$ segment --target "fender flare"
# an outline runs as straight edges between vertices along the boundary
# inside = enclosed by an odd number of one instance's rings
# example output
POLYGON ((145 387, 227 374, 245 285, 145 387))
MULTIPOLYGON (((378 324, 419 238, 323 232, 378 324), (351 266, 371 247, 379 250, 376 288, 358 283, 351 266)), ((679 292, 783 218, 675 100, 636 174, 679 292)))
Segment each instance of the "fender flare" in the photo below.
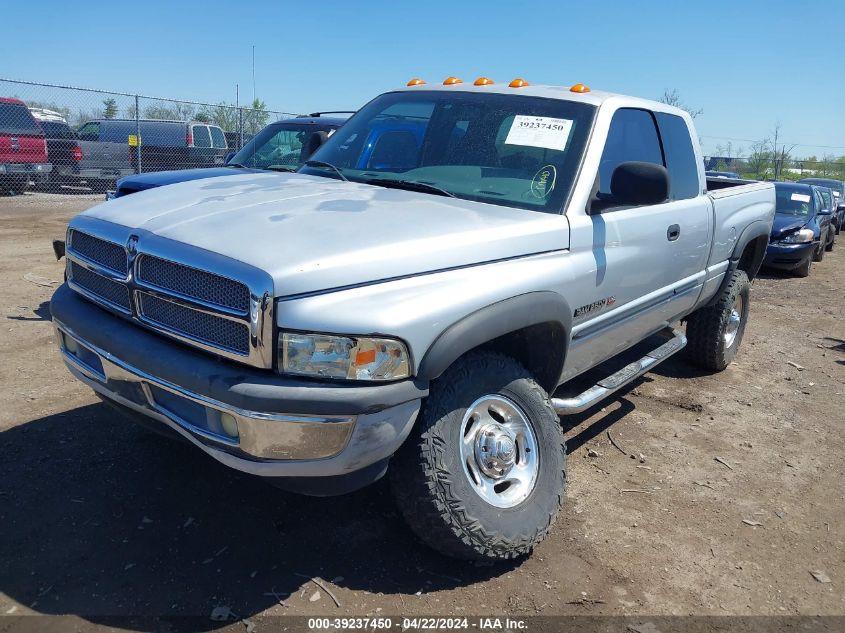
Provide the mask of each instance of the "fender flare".
MULTIPOLYGON (((719 288, 713 297, 707 302, 706 306, 711 306, 716 303, 729 283, 733 274, 737 269, 744 251, 750 242, 764 236, 767 244, 771 233, 771 223, 764 220, 755 220, 744 229, 737 240, 729 260, 729 264, 719 288)), ((765 255, 766 249, 762 248, 759 253, 756 253, 750 267, 750 278, 756 277, 765 255)))
POLYGON ((554 358, 553 367, 558 371, 555 380, 561 375, 568 346, 572 323, 572 310, 564 298, 557 293, 550 291, 536 291, 503 300, 479 309, 449 326, 438 336, 427 350, 420 363, 418 377, 427 380, 435 380, 461 356, 473 349, 504 335, 532 326, 551 323, 559 327, 562 334, 562 347, 556 351, 558 358, 554 358))

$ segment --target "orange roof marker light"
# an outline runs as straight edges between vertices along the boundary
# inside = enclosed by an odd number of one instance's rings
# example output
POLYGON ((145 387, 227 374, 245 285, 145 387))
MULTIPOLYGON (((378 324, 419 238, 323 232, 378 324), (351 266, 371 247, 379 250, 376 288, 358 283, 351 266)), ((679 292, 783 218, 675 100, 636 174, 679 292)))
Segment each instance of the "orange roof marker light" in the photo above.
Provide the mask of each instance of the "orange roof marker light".
POLYGON ((570 92, 577 93, 586 93, 592 91, 589 87, 582 83, 577 83, 570 88, 570 92))
POLYGON ((518 78, 511 81, 508 85, 512 88, 519 88, 528 86, 529 84, 525 79, 518 78))
POLYGON ((464 82, 459 78, 453 76, 449 76, 451 77, 447 77, 443 82, 443 85, 451 85, 460 84, 464 82))
POLYGON ((474 81, 474 85, 478 86, 491 85, 495 83, 492 79, 485 77, 480 77, 474 81))
POLYGON ((408 80, 407 86, 412 86, 423 85, 427 83, 422 79, 418 78, 414 78, 409 81, 408 80))

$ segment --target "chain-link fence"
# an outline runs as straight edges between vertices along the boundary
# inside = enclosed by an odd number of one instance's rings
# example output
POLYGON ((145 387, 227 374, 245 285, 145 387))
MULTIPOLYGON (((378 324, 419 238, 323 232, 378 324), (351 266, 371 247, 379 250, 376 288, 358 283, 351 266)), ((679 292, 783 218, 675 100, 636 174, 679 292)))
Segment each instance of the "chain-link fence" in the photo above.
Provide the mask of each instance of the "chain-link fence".
POLYGON ((824 178, 845 181, 845 163, 841 160, 815 160, 809 159, 785 158, 775 155, 770 152, 763 152, 749 157, 709 156, 705 158, 705 169, 713 171, 728 172, 737 174, 744 178, 759 180, 789 180, 794 181, 806 178, 824 178))
POLYGON ((222 102, 216 104, 152 97, 143 95, 14 80, 0 78, 0 187, 15 191, 33 185, 52 188, 85 187, 99 191, 112 188, 116 180, 125 175, 154 171, 211 167, 224 164, 227 155, 238 150, 268 123, 292 117, 293 113, 269 110, 258 100, 248 107, 222 102))

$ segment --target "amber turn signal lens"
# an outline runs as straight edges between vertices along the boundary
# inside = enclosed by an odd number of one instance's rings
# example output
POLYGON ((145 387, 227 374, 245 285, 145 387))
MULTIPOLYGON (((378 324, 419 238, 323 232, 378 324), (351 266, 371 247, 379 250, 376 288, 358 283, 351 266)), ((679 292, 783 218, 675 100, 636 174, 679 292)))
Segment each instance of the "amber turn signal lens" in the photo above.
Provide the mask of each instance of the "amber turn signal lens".
POLYGON ((495 83, 492 79, 485 77, 480 77, 474 81, 474 85, 479 86, 487 85, 491 85, 495 83))
POLYGON ((453 76, 449 76, 451 77, 447 77, 443 82, 443 85, 453 85, 463 83, 463 81, 459 78, 453 76))
POLYGON ((585 93, 590 92, 590 88, 582 83, 577 83, 570 88, 570 91, 574 93, 585 93))
POLYGON ((362 366, 370 364, 375 362, 376 358, 376 350, 373 348, 365 351, 358 351, 356 355, 355 362, 355 366, 362 366))
POLYGON ((519 88, 524 87, 529 85, 529 83, 523 79, 519 78, 513 80, 509 83, 509 87, 514 88, 519 88))
POLYGON ((412 86, 423 85, 427 83, 422 79, 416 78, 414 78, 409 81, 408 80, 407 86, 412 86))

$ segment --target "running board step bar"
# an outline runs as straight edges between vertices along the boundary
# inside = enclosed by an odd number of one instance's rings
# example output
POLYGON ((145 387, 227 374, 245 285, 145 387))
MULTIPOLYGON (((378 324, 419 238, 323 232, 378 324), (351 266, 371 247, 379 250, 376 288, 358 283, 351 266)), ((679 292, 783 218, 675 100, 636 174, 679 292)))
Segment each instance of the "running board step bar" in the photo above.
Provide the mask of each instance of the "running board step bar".
POLYGON ((638 360, 629 364, 615 373, 601 380, 591 387, 577 396, 569 398, 551 398, 552 406, 558 415, 582 412, 604 399, 647 372, 666 359, 683 349, 687 343, 686 335, 674 330, 670 339, 638 360))

